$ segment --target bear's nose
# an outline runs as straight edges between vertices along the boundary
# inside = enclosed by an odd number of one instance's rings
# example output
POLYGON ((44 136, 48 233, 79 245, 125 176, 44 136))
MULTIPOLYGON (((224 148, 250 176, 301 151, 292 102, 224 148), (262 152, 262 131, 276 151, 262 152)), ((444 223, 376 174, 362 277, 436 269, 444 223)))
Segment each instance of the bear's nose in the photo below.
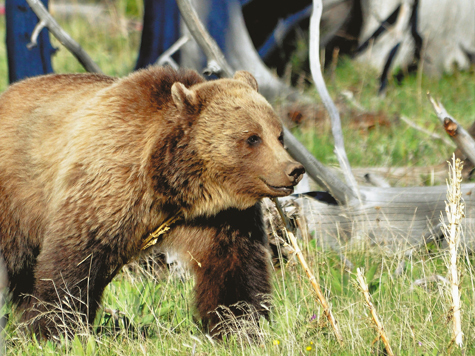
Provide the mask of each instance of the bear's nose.
POLYGON ((292 183, 292 184, 296 184, 300 181, 302 177, 305 172, 305 168, 301 164, 296 162, 291 162, 288 166, 286 170, 286 173, 292 183))

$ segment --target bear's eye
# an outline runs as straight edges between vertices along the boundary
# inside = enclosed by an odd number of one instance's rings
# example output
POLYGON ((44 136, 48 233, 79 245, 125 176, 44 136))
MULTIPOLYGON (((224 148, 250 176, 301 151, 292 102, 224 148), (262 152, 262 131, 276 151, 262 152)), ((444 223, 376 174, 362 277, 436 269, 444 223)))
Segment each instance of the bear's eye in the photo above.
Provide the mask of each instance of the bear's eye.
POLYGON ((284 135, 282 131, 280 135, 278 138, 279 142, 283 145, 284 145, 284 135))
POLYGON ((260 137, 256 135, 252 135, 247 139, 247 143, 252 146, 256 146, 257 145, 261 142, 261 138, 260 137))

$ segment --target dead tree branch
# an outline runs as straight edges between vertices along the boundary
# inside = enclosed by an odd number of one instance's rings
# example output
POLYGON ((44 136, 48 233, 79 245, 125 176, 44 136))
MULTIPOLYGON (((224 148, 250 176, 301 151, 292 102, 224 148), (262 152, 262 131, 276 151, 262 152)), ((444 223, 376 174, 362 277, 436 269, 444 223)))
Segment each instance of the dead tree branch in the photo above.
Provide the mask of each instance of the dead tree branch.
POLYGON ((39 22, 38 22, 33 31, 31 37, 30 42, 31 43, 27 44, 27 48, 30 49, 34 48, 38 43, 37 44, 38 37, 41 31, 46 27, 46 23, 42 20, 39 22))
POLYGON ((180 37, 170 48, 163 52, 157 60, 156 59, 155 65, 160 66, 166 65, 167 64, 173 67, 175 70, 178 69, 178 64, 173 60, 172 55, 180 49, 183 45, 187 43, 190 39, 188 36, 184 35, 184 36, 180 37))
POLYGON ((47 27, 49 30, 58 40, 62 44, 74 55, 85 69, 89 72, 102 73, 101 69, 99 67, 89 56, 78 43, 71 38, 68 33, 64 31, 50 14, 39 0, 26 0, 39 19, 39 23, 33 32, 30 45, 32 46, 36 44, 37 36, 43 27, 47 27))
POLYGON ((319 32, 321 15, 323 6, 321 0, 313 0, 313 11, 310 20, 310 47, 309 51, 310 67, 313 79, 322 101, 330 116, 335 148, 335 153, 339 162, 349 188, 353 191, 354 195, 358 196, 358 186, 354 177, 351 171, 351 167, 348 160, 344 146, 344 142, 341 125, 340 115, 326 87, 322 74, 319 56, 319 32))
POLYGON ((416 124, 408 118, 403 115, 399 118, 403 121, 408 125, 413 128, 427 135, 431 138, 433 139, 440 140, 449 146, 454 146, 454 143, 439 135, 423 128, 416 124))
POLYGON ((308 175, 318 184, 329 191, 340 204, 345 205, 357 200, 358 198, 353 189, 352 189, 335 174, 314 157, 292 134, 288 129, 284 128, 284 141, 287 149, 290 155, 304 166, 308 175))
POLYGON ((435 101, 428 92, 428 97, 440 121, 443 125, 445 130, 450 137, 455 143, 457 146, 470 161, 475 164, 475 141, 470 135, 452 116, 448 114, 446 110, 440 101, 435 101))
POLYGON ((214 40, 209 34, 201 22, 195 10, 189 0, 176 0, 182 17, 186 25, 196 41, 204 52, 208 60, 208 67, 205 74, 215 74, 219 76, 232 77, 234 71, 227 62, 223 54, 214 40))

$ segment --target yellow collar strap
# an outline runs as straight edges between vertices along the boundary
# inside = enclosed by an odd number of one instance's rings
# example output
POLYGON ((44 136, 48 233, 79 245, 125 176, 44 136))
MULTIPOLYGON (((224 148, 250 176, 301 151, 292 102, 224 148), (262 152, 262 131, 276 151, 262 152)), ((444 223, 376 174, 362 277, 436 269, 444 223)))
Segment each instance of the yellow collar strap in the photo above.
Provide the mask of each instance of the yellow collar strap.
POLYGON ((174 223, 178 221, 182 218, 181 213, 177 212, 167 220, 159 226, 156 230, 151 233, 145 238, 143 240, 141 248, 141 251, 145 250, 151 247, 157 243, 159 237, 168 231, 174 223))

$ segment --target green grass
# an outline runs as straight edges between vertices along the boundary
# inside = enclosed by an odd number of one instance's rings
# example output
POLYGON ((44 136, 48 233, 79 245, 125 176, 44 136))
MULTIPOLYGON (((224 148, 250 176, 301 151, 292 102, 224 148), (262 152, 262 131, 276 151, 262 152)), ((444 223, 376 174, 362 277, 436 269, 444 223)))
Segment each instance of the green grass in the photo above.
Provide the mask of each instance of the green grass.
MULTIPOLYGON (((420 126, 441 136, 446 135, 436 116, 426 95, 429 91, 434 98, 441 100, 448 112, 467 129, 475 120, 475 106, 473 102, 475 95, 475 71, 457 72, 453 75, 445 75, 440 78, 429 78, 425 76, 414 76, 405 78, 401 85, 391 81, 385 97, 376 96, 378 88, 378 73, 365 67, 364 65, 343 59, 333 75, 334 80, 326 76, 328 88, 333 98, 345 109, 340 112, 348 159, 353 167, 372 166, 428 166, 438 164, 448 158, 453 150, 440 141, 431 139, 425 134, 410 127, 398 118, 404 115, 420 126), (369 112, 385 119, 384 126, 376 123, 375 127, 368 130, 355 128, 352 124, 357 112, 338 95, 344 90, 352 92, 357 102, 369 112)), ((333 140, 329 124, 322 124, 318 122, 309 122, 302 127, 292 130, 295 134, 320 161, 329 164, 338 164, 333 151, 333 140)), ((319 101, 316 91, 311 89, 307 92, 319 101)))
MULTIPOLYGON (((315 240, 302 246, 310 267, 315 274, 330 302, 345 339, 345 346, 339 346, 322 317, 322 308, 314 299, 313 292, 304 271, 293 261, 274 271, 271 321, 261 320, 260 338, 252 344, 240 333, 218 343, 210 341, 193 318, 193 279, 152 275, 137 267, 126 268, 107 288, 103 301, 103 307, 120 310, 117 321, 120 328, 115 330, 112 317, 104 312, 98 317, 93 332, 80 325, 73 341, 39 342, 18 330, 17 315, 8 308, 10 316, 5 335, 8 355, 299 355, 353 355, 384 354, 381 342, 373 343, 375 336, 362 296, 355 284, 355 269, 347 272, 337 254, 319 249, 315 240)), ((378 74, 362 65, 343 59, 333 75, 325 75, 331 94, 340 104, 347 153, 352 166, 426 166, 440 163, 450 155, 451 149, 396 120, 402 114, 418 124, 440 134, 444 134, 426 97, 427 90, 436 98, 440 98, 449 113, 467 127, 475 118, 475 75, 474 71, 460 72, 434 79, 423 76, 408 77, 400 86, 391 81, 385 98, 376 97, 378 74), (377 126, 370 130, 360 130, 351 126, 355 112, 340 97, 341 90, 350 90, 358 103, 369 111, 384 116, 389 122, 389 126, 377 126)), ((363 267, 377 309, 396 355, 431 355, 448 353, 451 338, 450 325, 450 299, 446 288, 441 283, 430 283, 425 287, 414 286, 414 281, 437 274, 446 277, 446 251, 435 247, 414 253, 410 259, 403 252, 391 253, 368 245, 346 252, 355 267, 363 267), (398 278, 393 273, 403 258, 406 262, 405 272, 398 278)), ((124 76, 134 68, 140 37, 140 32, 123 26, 94 26, 85 19, 73 18, 61 21, 61 25, 76 39, 108 75, 124 76)), ((467 354, 475 354, 475 340, 472 332, 475 325, 475 297, 473 257, 460 257, 460 271, 462 275, 463 325, 467 354)), ((336 165, 329 125, 310 120, 293 131, 316 157, 325 163, 336 165)), ((60 48, 52 64, 57 72, 83 72, 82 66, 54 40, 53 45, 60 48)), ((4 41, 0 41, 0 90, 7 86, 7 73, 4 41)), ((119 4, 114 13, 140 14, 140 5, 126 6, 119 4)), ((0 22, 0 37, 4 38, 4 18, 0 22)), ((310 88, 306 92, 319 100, 314 90, 310 88)))
MULTIPOLYGON (((200 330, 199 326, 193 321, 192 297, 192 278, 183 280, 175 276, 155 278, 137 268, 119 275, 106 289, 103 306, 122 311, 119 318, 120 330, 115 331, 107 315, 98 318, 96 328, 101 325, 101 331, 91 333, 81 328, 78 336, 73 341, 32 343, 29 336, 24 336, 15 331, 15 323, 9 322, 7 329, 7 349, 9 355, 127 355, 132 354, 189 355, 194 347, 197 355, 366 355, 372 352, 382 355, 383 346, 379 342, 372 345, 375 335, 363 298, 355 282, 356 267, 364 268, 367 281, 376 307, 392 345, 393 351, 398 355, 433 355, 446 353, 451 342, 450 298, 444 284, 432 282, 423 287, 414 285, 415 280, 435 275, 446 276, 446 252, 435 248, 431 251, 418 252, 406 260, 406 271, 399 277, 394 276, 394 271, 403 257, 399 254, 387 254, 371 248, 364 248, 348 252, 347 257, 356 265, 352 271, 346 271, 337 254, 322 251, 312 243, 306 245, 305 255, 321 286, 328 298, 345 340, 344 346, 339 346, 323 317, 320 305, 314 301, 313 292, 304 271, 294 262, 274 272, 274 292, 272 296, 273 307, 271 321, 261 320, 260 338, 255 342, 250 342, 242 335, 238 334, 222 342, 211 342, 200 330)), ((459 260, 462 279, 463 326, 467 354, 475 353, 475 343, 471 331, 475 322, 473 259, 459 260)))
MULTIPOLYGON (((87 19, 82 17, 72 18, 68 21, 61 21, 61 26, 69 33, 72 38, 80 44, 83 48, 98 65, 106 75, 123 77, 133 71, 138 54, 141 33, 136 25, 136 20, 132 22, 127 22, 125 17, 119 15, 120 6, 117 10, 115 7, 109 9, 111 17, 103 23, 92 22, 87 19)), ((62 73, 86 72, 83 67, 67 49, 60 45, 58 41, 51 35, 52 45, 58 49, 57 53, 53 56, 53 67, 55 72, 62 73)))

